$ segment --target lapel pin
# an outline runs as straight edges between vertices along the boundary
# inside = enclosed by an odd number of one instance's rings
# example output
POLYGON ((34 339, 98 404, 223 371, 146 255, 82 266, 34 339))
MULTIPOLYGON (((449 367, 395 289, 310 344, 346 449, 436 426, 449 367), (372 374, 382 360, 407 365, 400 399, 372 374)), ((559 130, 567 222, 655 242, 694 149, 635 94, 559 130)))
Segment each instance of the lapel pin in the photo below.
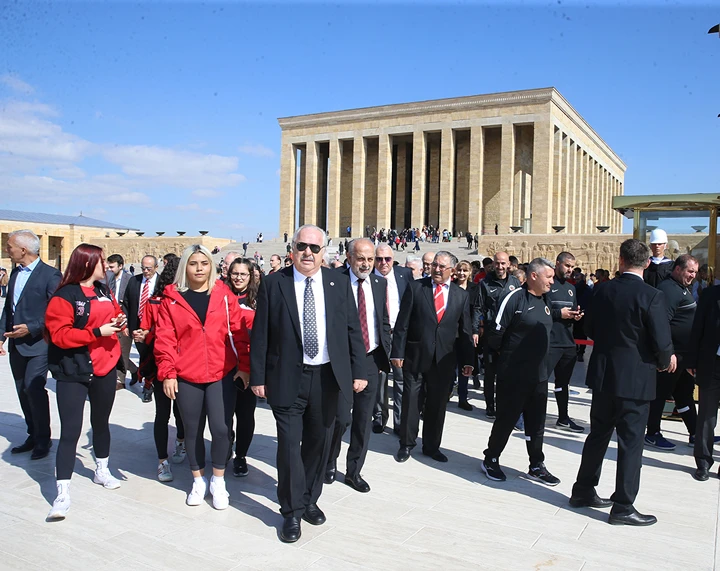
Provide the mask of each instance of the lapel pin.
POLYGON ((330 286, 334 286, 334 282, 331 281, 330 284, 330 286))

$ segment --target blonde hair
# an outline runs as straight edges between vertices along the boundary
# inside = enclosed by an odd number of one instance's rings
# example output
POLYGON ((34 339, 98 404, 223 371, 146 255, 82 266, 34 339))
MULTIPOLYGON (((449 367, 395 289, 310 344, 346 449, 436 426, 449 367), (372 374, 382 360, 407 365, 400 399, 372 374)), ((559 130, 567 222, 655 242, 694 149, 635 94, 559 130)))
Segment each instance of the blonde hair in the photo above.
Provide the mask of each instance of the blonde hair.
POLYGON ((175 277, 174 282, 179 292, 184 292, 189 289, 186 271, 188 262, 191 256, 197 253, 201 253, 207 258, 210 263, 210 273, 208 277, 208 288, 207 293, 209 296, 217 280, 217 271, 211 253, 207 247, 199 244, 195 244, 188 247, 184 250, 180 259, 175 277))

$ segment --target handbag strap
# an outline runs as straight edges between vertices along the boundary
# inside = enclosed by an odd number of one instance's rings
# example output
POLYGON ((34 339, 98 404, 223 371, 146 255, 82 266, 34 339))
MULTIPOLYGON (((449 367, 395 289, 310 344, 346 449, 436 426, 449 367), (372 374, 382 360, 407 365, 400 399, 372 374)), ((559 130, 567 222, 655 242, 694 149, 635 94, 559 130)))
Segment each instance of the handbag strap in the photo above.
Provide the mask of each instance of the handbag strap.
POLYGON ((237 359, 238 355, 237 350, 234 344, 230 324, 229 307, 228 303, 227 294, 224 298, 226 310, 227 324, 228 333, 231 347, 237 359))

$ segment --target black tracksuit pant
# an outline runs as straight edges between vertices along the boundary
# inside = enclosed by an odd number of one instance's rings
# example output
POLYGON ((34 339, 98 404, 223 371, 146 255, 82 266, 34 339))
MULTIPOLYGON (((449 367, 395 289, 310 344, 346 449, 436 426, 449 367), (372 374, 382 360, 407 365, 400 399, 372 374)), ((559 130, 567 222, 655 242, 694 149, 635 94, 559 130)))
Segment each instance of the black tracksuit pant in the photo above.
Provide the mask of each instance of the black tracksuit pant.
POLYGON ((662 372, 657 372, 657 388, 656 399, 650 403, 650 407, 646 434, 653 435, 661 431, 661 420, 666 400, 671 397, 675 399, 675 405, 686 426, 689 435, 695 435, 697 420, 697 412, 695 408, 694 395, 695 378, 684 368, 678 363, 678 367, 674 373, 662 372))
POLYGON ((563 347, 551 347, 549 352, 548 371, 554 371, 554 393, 558 408, 558 418, 561 422, 569 420, 569 385, 577 358, 577 352, 575 346, 567 348, 563 347))

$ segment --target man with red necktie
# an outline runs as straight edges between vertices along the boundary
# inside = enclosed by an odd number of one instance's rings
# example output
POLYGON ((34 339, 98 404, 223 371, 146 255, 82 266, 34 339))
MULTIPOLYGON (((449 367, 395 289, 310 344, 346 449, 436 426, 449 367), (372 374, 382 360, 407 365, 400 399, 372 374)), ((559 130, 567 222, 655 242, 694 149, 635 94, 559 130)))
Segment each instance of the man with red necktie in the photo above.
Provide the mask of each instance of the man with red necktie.
MULTIPOLYGON (((157 258, 151 255, 147 255, 142 258, 141 265, 142 274, 131 278, 127 286, 122 302, 122 308, 127 317, 127 326, 128 330, 131 334, 140 329, 140 324, 145 306, 148 300, 153 294, 157 280, 157 273, 158 265, 157 258)), ((143 358, 145 349, 145 343, 135 342, 141 362, 143 358)), ((136 374, 132 374, 131 384, 137 382, 136 374)))
POLYGON ((471 319, 467 292, 451 282, 453 270, 457 264, 457 257, 446 251, 438 251, 431 263, 431 276, 410 283, 403 296, 395 327, 390 362, 403 369, 404 384, 400 432, 400 447, 396 456, 398 462, 406 461, 415 445, 419 429, 419 413, 418 401, 421 389, 424 388, 425 402, 423 413, 422 453, 439 462, 447 462, 447 457, 440 450, 448 394, 455 375, 456 357, 454 350, 455 339, 459 339, 459 349, 462 362, 467 363, 463 368, 463 375, 472 376, 474 351, 471 335, 471 319))

